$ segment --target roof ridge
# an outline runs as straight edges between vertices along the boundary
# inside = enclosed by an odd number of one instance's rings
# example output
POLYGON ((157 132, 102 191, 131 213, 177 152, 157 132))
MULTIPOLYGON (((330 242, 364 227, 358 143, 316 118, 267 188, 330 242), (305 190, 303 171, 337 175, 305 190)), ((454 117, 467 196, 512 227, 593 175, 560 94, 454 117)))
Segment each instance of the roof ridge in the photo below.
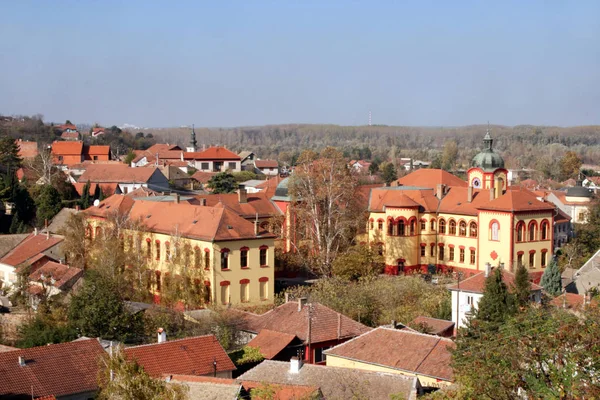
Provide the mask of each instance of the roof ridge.
POLYGON ((130 349, 134 349, 151 346, 161 344, 167 344, 184 341, 184 340, 188 340, 201 338, 210 337, 214 337, 214 341, 220 345, 221 347, 220 342, 219 342, 214 334, 208 334, 206 335, 202 335, 183 338, 178 339, 170 340, 160 343, 152 343, 134 346, 132 346, 124 348, 125 352, 126 351, 130 349))
POLYGON ((395 331, 395 332, 406 333, 428 337, 437 339, 441 339, 454 343, 451 339, 447 338, 444 338, 436 335, 428 334, 416 331, 417 330, 411 329, 410 330, 400 329, 390 328, 382 326, 383 327, 377 327, 384 330, 395 331))

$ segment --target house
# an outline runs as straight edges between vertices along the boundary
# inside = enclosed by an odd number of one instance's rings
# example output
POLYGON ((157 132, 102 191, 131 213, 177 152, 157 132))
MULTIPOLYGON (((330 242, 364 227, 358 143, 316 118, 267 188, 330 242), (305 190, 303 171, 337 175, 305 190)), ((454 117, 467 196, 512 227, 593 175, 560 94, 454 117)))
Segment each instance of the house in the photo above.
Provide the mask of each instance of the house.
POLYGON ((247 343, 247 346, 257 348, 266 360, 275 360, 286 361, 297 355, 298 350, 303 347, 302 342, 295 334, 280 332, 267 329, 261 329, 256 336, 247 343))
POLYGON ((85 172, 79 177, 78 182, 84 184, 89 181, 94 183, 103 184, 114 183, 118 184, 119 190, 125 194, 138 188, 143 187, 159 191, 169 190, 169 183, 167 179, 158 168, 132 168, 123 164, 93 164, 88 166, 85 172))
POLYGON ((172 272, 171 249, 182 248, 189 249, 191 262, 198 277, 195 284, 204 286, 205 301, 226 305, 243 303, 264 304, 272 303, 274 294, 274 243, 275 235, 262 230, 255 224, 222 207, 199 206, 180 202, 160 202, 137 200, 128 196, 114 195, 85 211, 88 218, 88 236, 92 239, 102 233, 102 226, 113 212, 126 216, 133 221, 141 221, 144 225, 143 232, 129 232, 124 235, 126 251, 144 252, 148 259, 148 269, 152 273, 152 290, 158 300, 164 278, 163 274, 172 272))
POLYGON ((155 144, 147 149, 145 150, 133 150, 136 156, 131 163, 131 167, 141 167, 151 163, 157 164, 158 156, 161 152, 172 151, 183 151, 180 147, 176 145, 172 145, 168 144, 155 144))
POLYGON ((97 137, 97 136, 105 134, 105 128, 101 127, 95 127, 91 129, 91 136, 93 137, 97 137))
POLYGON ((18 153, 20 158, 27 159, 32 159, 36 157, 39 153, 38 148, 38 143, 33 141, 24 141, 21 139, 15 141, 19 149, 18 153))
POLYGON ((349 166, 359 173, 367 173, 369 172, 369 168, 371 164, 370 162, 362 160, 351 160, 349 164, 349 166))
POLYGON ((543 199, 554 204, 562 211, 570 217, 572 223, 586 223, 586 216, 594 194, 593 190, 583 186, 583 181, 580 179, 576 181, 574 186, 570 187, 565 191, 552 190, 538 191, 539 195, 544 197, 543 199))
POLYGON ((324 398, 329 399, 354 399, 358 398, 381 399, 387 399, 394 398, 415 400, 422 391, 416 377, 409 377, 391 373, 373 372, 364 370, 305 364, 300 360, 294 358, 287 362, 266 360, 238 377, 237 380, 246 383, 254 382, 258 384, 274 386, 285 385, 291 385, 310 386, 319 388, 324 398))
POLYGON ((572 281, 565 288, 567 292, 584 295, 596 290, 600 290, 600 250, 598 250, 579 270, 575 271, 572 277, 572 281))
POLYGON ((79 268, 74 267, 64 264, 51 261, 48 261, 29 275, 28 279, 31 284, 29 293, 33 295, 41 295, 45 297, 49 297, 64 293, 70 290, 79 280, 83 275, 83 270, 79 268))
POLYGON ((427 388, 437 388, 450 385, 454 379, 451 365, 451 349, 455 348, 454 343, 451 339, 421 333, 406 329, 396 329, 379 327, 353 339, 325 351, 327 366, 389 373, 403 375, 409 377, 417 377, 422 387, 427 388))
POLYGON ((557 208, 557 212, 554 218, 553 238, 555 250, 561 247, 569 241, 574 235, 573 226, 571 223, 571 217, 559 208, 557 208))
MULTIPOLYGON (((460 280, 456 285, 453 285, 448 288, 451 292, 452 300, 452 320, 458 328, 464 327, 466 319, 476 310, 479 302, 483 296, 486 278, 492 273, 493 268, 488 265, 485 271, 472 276, 464 280, 460 280)), ((542 287, 532 282, 531 287, 531 297, 534 302, 541 303, 541 297, 542 287)), ((507 271, 502 271, 502 277, 503 281, 509 288, 513 286, 514 278, 514 274, 507 271)))
POLYGON ((83 156, 84 160, 97 161, 110 161, 111 157, 110 156, 110 146, 106 145, 91 145, 89 146, 85 145, 83 149, 83 156))
MULTIPOLYGON (((122 194, 119 184, 115 182, 111 183, 102 183, 90 182, 89 190, 88 193, 90 196, 94 196, 98 188, 98 186, 105 198, 114 194, 122 194)), ((87 184, 87 180, 86 182, 80 182, 72 183, 77 193, 80 197, 84 195, 84 189, 87 184)))
POLYGON ((96 339, 77 341, 23 349, 0 353, 0 399, 24 399, 39 398, 45 396, 53 396, 59 400, 87 400, 94 397, 98 389, 98 378, 100 370, 100 358, 106 354, 96 339))
POLYGON ((594 299, 590 299, 588 294, 578 294, 565 292, 550 301, 549 304, 555 307, 562 308, 576 313, 582 311, 587 307, 592 306, 598 306, 598 301, 594 299))
POLYGON ((255 168, 258 172, 267 176, 279 176, 279 163, 275 160, 255 160, 254 164, 255 168))
MULTIPOLYGON (((181 188, 189 186, 191 181, 192 181, 192 177, 185 172, 179 167, 175 165, 168 165, 164 166, 158 166, 159 169, 167 179, 170 182, 174 185, 181 188)), ((187 170, 187 166, 182 167, 187 170)))
POLYGON ((427 333, 438 336, 447 337, 452 337, 454 333, 454 322, 430 317, 420 316, 412 321, 409 325, 414 327, 415 326, 420 326, 426 329, 427 333))
POLYGON ((419 169, 399 179, 396 186, 371 189, 369 203, 368 240, 385 258, 385 272, 389 274, 405 273, 415 271, 459 271, 467 276, 482 272, 487 263, 504 263, 509 271, 514 271, 519 263, 526 265, 533 279, 539 280, 553 253, 553 230, 556 206, 548 201, 542 201, 532 192, 522 187, 508 186, 503 158, 492 149, 493 141, 488 133, 484 139, 485 149, 474 158, 465 181, 443 170, 429 169, 419 169))
POLYGON ((353 338, 370 330, 370 328, 318 303, 310 304, 303 298, 294 301, 290 300, 283 304, 263 314, 259 315, 247 312, 233 311, 240 319, 240 329, 250 334, 253 340, 257 339, 254 344, 267 354, 275 356, 292 344, 296 353, 301 352, 305 361, 309 363, 321 363, 325 362, 324 350, 353 338), (274 341, 269 343, 266 339, 258 339, 261 333, 274 341), (301 342, 301 346, 296 346, 295 339, 290 336, 291 334, 301 342), (261 343, 268 343, 269 348, 263 350, 261 343), (274 335, 269 331, 282 333, 287 335, 274 335))
POLYGON ((0 279, 5 287, 9 289, 16 284, 17 280, 18 267, 22 265, 30 265, 32 272, 44 264, 49 261, 56 261, 62 259, 61 243, 64 237, 57 235, 53 235, 48 232, 45 234, 38 234, 36 228, 36 231, 23 240, 15 247, 3 256, 0 260, 0 279))
POLYGON ((255 166, 254 165, 254 161, 257 159, 256 154, 250 151, 242 151, 238 154, 240 157, 242 170, 248 170, 253 171, 255 166))
POLYGON ((181 375, 208 376, 222 378, 232 378, 232 372, 236 369, 233 363, 214 335, 207 335, 167 341, 165 332, 159 329, 159 343, 124 348, 124 354, 127 359, 134 360, 152 377, 158 378, 168 375, 181 375))
POLYGON ((154 146, 145 151, 141 152, 132 160, 131 167, 138 167, 143 166, 149 163, 153 163, 157 166, 164 162, 165 163, 178 161, 187 163, 187 165, 203 172, 223 172, 228 171, 237 172, 241 171, 241 159, 238 155, 224 147, 216 146, 208 148, 202 151, 183 151, 178 147, 167 150, 162 147, 156 147, 154 146))
POLYGON ((65 169, 82 163, 86 160, 95 161, 110 161, 110 146, 96 145, 87 146, 80 141, 54 141, 51 147, 54 164, 65 169))

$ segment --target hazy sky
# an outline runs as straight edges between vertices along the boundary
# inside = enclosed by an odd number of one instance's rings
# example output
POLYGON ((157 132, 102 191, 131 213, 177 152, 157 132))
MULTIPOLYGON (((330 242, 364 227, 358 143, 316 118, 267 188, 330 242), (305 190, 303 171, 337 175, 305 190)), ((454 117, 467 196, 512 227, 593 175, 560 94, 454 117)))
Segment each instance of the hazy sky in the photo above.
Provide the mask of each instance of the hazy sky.
POLYGON ((365 125, 371 109, 374 123, 393 125, 466 125, 475 123, 561 125, 600 124, 600 1, 445 1, 284 1, 150 1, 146 0, 58 1, 0 0, 0 114, 43 114, 46 121, 97 122, 108 125, 128 123, 143 126, 176 126, 194 123, 198 126, 231 126, 282 123, 328 123, 348 125, 365 125))

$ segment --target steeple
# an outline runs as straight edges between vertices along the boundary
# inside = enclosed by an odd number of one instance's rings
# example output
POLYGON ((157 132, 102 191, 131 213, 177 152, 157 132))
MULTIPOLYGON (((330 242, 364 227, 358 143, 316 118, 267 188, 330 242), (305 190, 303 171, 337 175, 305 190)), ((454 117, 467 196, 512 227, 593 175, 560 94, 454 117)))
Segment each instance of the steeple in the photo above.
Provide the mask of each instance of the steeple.
POLYGON ((192 129, 191 136, 190 145, 186 150, 189 152, 195 152, 197 148, 197 143, 196 136, 194 128, 194 124, 192 125, 192 129))
POLYGON ((484 148, 488 150, 492 150, 493 142, 493 140, 490 134, 489 127, 489 121, 488 123, 488 127, 486 131, 486 134, 483 140, 484 144, 484 148))

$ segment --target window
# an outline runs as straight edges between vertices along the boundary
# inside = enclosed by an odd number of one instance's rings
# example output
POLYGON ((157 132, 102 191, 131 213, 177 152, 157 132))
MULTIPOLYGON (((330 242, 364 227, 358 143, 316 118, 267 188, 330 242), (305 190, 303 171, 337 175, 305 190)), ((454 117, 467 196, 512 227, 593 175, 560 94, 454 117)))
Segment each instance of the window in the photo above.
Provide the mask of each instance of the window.
POLYGON ((98 156, 94 155, 93 158, 94 161, 97 161, 98 160, 98 156))
POLYGON ((170 261, 171 257, 170 247, 170 243, 169 242, 165 242, 165 260, 170 261))
POLYGON ((454 247, 450 247, 449 250, 449 261, 454 261, 454 247))
POLYGON ((426 250, 425 246, 421 246, 420 254, 422 258, 423 257, 426 255, 426 250))
POLYGON ((369 222, 369 229, 372 230, 373 230, 374 226, 374 221, 371 219, 369 222))
POLYGON ((316 348, 314 351, 314 362, 317 363, 322 363, 326 361, 326 354, 323 352, 326 350, 332 347, 333 346, 325 346, 327 347, 320 348, 316 348))
POLYGON ((456 222, 454 220, 450 220, 449 223, 449 234, 454 235, 456 235, 456 222))
POLYGON ((207 271, 208 270, 210 269, 210 255, 209 251, 205 251, 204 256, 204 267, 207 271))
POLYGON ((207 162, 202 162, 201 165, 201 170, 208 170, 209 168, 209 163, 207 162))
POLYGON ((225 249, 221 250, 221 268, 222 270, 226 270, 229 268, 228 263, 229 254, 229 250, 225 249))
POLYGON ((459 261, 462 263, 466 262, 465 261, 465 250, 464 248, 460 248, 459 255, 459 261))
POLYGON ((499 224, 497 221, 493 221, 491 225, 491 234, 490 236, 491 240, 496 241, 500 240, 499 239, 499 230, 500 232, 499 224))
POLYGON ((267 264, 267 248, 265 247, 261 248, 260 249, 260 254, 259 252, 260 258, 260 266, 266 266, 267 264))
POLYGON ((59 154, 58 159, 61 164, 63 160, 64 160, 62 155, 60 155, 59 154))
POLYGON ((444 234, 445 234, 446 228, 446 224, 445 220, 441 219, 439 222, 439 233, 444 234))
POLYGON ((439 246, 438 259, 441 261, 445 260, 444 259, 444 246, 439 246))
POLYGON ((405 234, 405 224, 404 220, 400 220, 398 221, 397 234, 400 236, 404 236, 405 234))
POLYGON ((383 230, 383 220, 378 220, 378 228, 380 231, 383 230))
POLYGON ((101 236, 102 232, 102 228, 98 226, 95 229, 95 237, 98 238, 101 236))
POLYGON ((465 221, 461 221, 459 224, 459 236, 466 236, 467 226, 466 222, 465 221))
POLYGON ((522 266, 523 264, 523 253, 519 253, 517 256, 517 264, 518 266, 522 266))
POLYGON ((475 264, 476 260, 476 255, 475 250, 470 249, 470 264, 473 265, 475 264))
POLYGON ((89 224, 86 229, 86 238, 91 239, 92 239, 92 228, 89 224))
POLYGON ((546 252, 542 252, 541 255, 541 265, 543 268, 546 267, 546 260, 547 254, 546 252))
POLYGON ((236 168, 236 163, 234 162, 229 162, 228 164, 228 168, 232 170, 235 170, 236 168))
POLYGON ((161 254, 161 250, 160 241, 156 240, 155 245, 156 243, 156 252, 155 257, 156 255, 156 260, 160 260, 161 254))
POLYGON ((534 268, 535 266, 535 252, 531 252, 529 255, 529 266, 530 268, 534 268))
POLYGON ((410 235, 413 236, 415 235, 416 231, 416 221, 414 218, 410 223, 410 235))
POLYGON ((430 246, 430 256, 433 257, 435 256, 435 246, 436 245, 432 244, 430 246))
POLYGON ((547 240, 548 238, 548 223, 547 221, 543 221, 541 224, 540 229, 541 240, 547 240))
POLYGON ((201 256, 200 248, 196 246, 194 249, 194 267, 196 268, 200 268, 201 256))
POLYGON ((466 296, 467 298, 467 304, 473 306, 474 306, 474 300, 473 296, 466 296))
POLYGON ((159 292, 161 291, 161 272, 159 271, 155 271, 156 281, 156 291, 159 292))
POLYGON ((436 221, 432 219, 430 222, 430 229, 431 231, 435 231, 436 227, 436 221))
POLYGON ((535 222, 531 222, 529 226, 529 241, 535 241, 536 239, 536 226, 535 222))
POLYGON ((387 233, 388 231, 388 236, 393 236, 393 231, 394 225, 392 220, 388 219, 387 224, 387 229, 388 227, 387 233))
POLYGON ((421 231, 425 231, 426 229, 426 220, 421 220, 420 223, 420 229, 421 231))
POLYGON ((240 298, 241 302, 248 302, 249 300, 249 284, 247 280, 244 280, 240 282, 240 298))
POLYGON ((578 221, 580 222, 584 221, 585 217, 585 213, 584 212, 580 212, 578 215, 578 221))
POLYGON ((267 276, 259 279, 259 295, 261 300, 267 300, 269 297, 269 293, 268 280, 267 276))
POLYGON ((221 303, 225 305, 229 303, 230 295, 230 287, 229 282, 225 281, 221 283, 221 303))
POLYGON ((523 222, 519 222, 517 225, 517 242, 522 242, 524 241, 525 233, 525 225, 523 222))
POLYGON ((475 222, 471 222, 469 225, 469 236, 472 237, 476 238, 478 234, 477 223, 475 222))
POLYGON ((248 249, 246 248, 242 248, 240 251, 240 264, 241 268, 248 268, 248 249))
POLYGON ((150 239, 147 239, 146 242, 147 243, 146 248, 146 256, 149 260, 151 257, 151 243, 150 239))

